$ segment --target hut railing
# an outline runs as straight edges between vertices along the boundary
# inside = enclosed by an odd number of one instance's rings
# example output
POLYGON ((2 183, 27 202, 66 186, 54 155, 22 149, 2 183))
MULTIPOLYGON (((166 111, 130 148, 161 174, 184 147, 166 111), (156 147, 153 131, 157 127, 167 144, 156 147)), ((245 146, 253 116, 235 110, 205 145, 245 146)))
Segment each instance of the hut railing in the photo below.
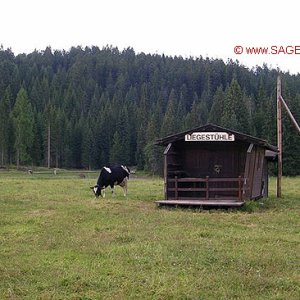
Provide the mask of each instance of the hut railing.
MULTIPOLYGON (((244 185, 245 179, 240 176, 236 178, 210 178, 208 175, 204 178, 180 178, 176 177, 168 180, 168 183, 174 183, 174 187, 168 187, 167 190, 169 192, 174 192, 174 199, 176 200, 185 198, 190 199, 194 196, 186 197, 179 196, 179 192, 202 192, 202 194, 206 196, 199 197, 199 196, 195 198, 199 199, 208 200, 220 198, 226 198, 225 196, 217 196, 211 197, 212 192, 216 195, 224 193, 234 193, 236 196, 228 196, 227 198, 234 199, 241 201, 243 201, 243 194, 245 190, 244 185), (181 187, 180 184, 182 183, 189 183, 192 185, 198 183, 204 183, 202 187, 181 187), (227 185, 226 187, 216 187, 214 183, 219 183, 227 185), (235 187, 227 186, 231 184, 235 184, 235 187)), ((168 198, 173 198, 172 196, 168 198)))

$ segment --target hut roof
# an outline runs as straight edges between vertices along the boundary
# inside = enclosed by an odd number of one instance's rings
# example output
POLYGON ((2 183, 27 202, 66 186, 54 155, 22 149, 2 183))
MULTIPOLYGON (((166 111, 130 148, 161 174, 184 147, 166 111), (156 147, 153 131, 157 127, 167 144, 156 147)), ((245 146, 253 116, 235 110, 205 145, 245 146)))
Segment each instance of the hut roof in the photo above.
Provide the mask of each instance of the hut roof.
POLYGON ((206 124, 206 125, 194 128, 186 131, 171 135, 168 136, 157 140, 155 144, 158 145, 165 146, 169 144, 177 141, 184 140, 186 134, 190 134, 194 132, 219 132, 221 131, 233 134, 235 135, 235 139, 238 140, 250 143, 261 146, 269 150, 276 152, 278 152, 278 148, 268 143, 266 140, 255 137, 242 133, 213 124, 206 124))

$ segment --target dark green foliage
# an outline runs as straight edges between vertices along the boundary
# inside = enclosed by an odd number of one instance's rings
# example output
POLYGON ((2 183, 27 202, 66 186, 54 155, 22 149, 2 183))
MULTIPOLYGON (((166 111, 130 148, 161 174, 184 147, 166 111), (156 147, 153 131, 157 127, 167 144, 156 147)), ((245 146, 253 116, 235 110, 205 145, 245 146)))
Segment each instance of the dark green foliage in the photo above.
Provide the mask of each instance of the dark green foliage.
POLYGON ((31 158, 30 152, 32 145, 34 137, 33 126, 33 114, 32 110, 31 105, 28 100, 28 96, 26 90, 22 87, 17 95, 16 102, 14 108, 12 112, 12 116, 13 120, 15 137, 15 143, 14 145, 16 153, 16 158, 17 166, 19 166, 19 163, 26 162, 30 162, 31 158))
POLYGON ((230 85, 226 90, 225 96, 224 107, 223 112, 221 116, 221 125, 227 128, 233 129, 245 133, 250 133, 249 116, 249 112, 247 108, 245 98, 243 94, 240 86, 236 79, 233 79, 230 84, 230 85))
POLYGON ((223 87, 219 85, 218 89, 217 89, 213 99, 213 103, 210 111, 208 120, 209 122, 210 123, 218 125, 221 125, 221 118, 223 113, 225 96, 223 91, 223 87))
MULTIPOLYGON (((290 175, 294 176, 299 174, 300 158, 300 140, 298 131, 295 128, 293 123, 288 117, 285 112, 284 117, 286 121, 283 128, 283 150, 284 156, 283 154, 284 175, 290 175)), ((293 103, 288 103, 289 107, 297 121, 300 119, 300 94, 297 94, 293 103)))
MULTIPOLYGON (((156 173, 161 171, 162 150, 154 145, 155 139, 174 133, 202 125, 209 122, 266 139, 276 145, 276 78, 280 73, 265 66, 251 71, 235 62, 200 58, 171 57, 156 55, 137 54, 130 48, 120 51, 116 48, 108 47, 101 49, 94 47, 90 48, 72 47, 69 52, 63 51, 54 51, 49 47, 43 51, 15 56, 10 50, 0 49, 0 145, 1 165, 17 162, 20 156, 20 163, 32 163, 36 165, 47 165, 48 138, 50 133, 50 167, 101 168, 104 164, 118 162, 130 165, 156 173), (16 97, 22 87, 28 94, 22 96, 24 109, 20 109, 20 104, 16 97), (27 125, 16 127, 22 117, 27 125), (15 127, 11 126, 14 119, 15 127)), ((284 173, 288 175, 299 175, 299 136, 288 118, 284 115, 284 173)), ((299 108, 300 75, 294 76, 281 73, 284 97, 299 122, 299 108)))
POLYGON ((11 129, 12 125, 12 121, 10 115, 11 93, 10 86, 8 86, 5 92, 4 98, 3 99, 0 103, 0 166, 4 166, 8 161, 10 144, 10 134, 12 131, 11 129))

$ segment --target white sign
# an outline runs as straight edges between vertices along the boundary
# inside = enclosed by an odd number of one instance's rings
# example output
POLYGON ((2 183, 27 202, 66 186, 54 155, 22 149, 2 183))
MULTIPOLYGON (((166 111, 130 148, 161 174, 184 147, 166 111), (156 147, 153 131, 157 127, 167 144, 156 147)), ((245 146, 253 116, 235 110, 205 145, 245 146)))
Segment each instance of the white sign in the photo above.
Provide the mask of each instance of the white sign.
POLYGON ((234 134, 229 133, 225 132, 193 132, 195 133, 187 134, 185 136, 185 141, 189 141, 194 142, 192 141, 200 142, 205 141, 205 142, 209 141, 220 142, 228 142, 235 141, 235 137, 234 134))

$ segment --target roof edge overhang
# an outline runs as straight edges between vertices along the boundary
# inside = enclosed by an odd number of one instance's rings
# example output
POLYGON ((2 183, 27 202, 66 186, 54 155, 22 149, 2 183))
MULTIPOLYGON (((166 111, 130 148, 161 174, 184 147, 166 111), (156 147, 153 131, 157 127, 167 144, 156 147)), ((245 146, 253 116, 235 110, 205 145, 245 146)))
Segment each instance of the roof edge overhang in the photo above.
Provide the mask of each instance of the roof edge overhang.
POLYGON ((202 132, 209 131, 215 132, 222 131, 223 131, 234 134, 237 140, 238 140, 255 144, 263 147, 269 150, 276 152, 278 152, 278 148, 268 143, 266 140, 251 136, 251 135, 246 134, 229 129, 213 124, 206 124, 206 125, 198 127, 175 134, 167 136, 163 138, 156 140, 155 145, 164 146, 169 145, 167 144, 172 143, 184 140, 185 135, 193 132, 204 131, 202 132))

